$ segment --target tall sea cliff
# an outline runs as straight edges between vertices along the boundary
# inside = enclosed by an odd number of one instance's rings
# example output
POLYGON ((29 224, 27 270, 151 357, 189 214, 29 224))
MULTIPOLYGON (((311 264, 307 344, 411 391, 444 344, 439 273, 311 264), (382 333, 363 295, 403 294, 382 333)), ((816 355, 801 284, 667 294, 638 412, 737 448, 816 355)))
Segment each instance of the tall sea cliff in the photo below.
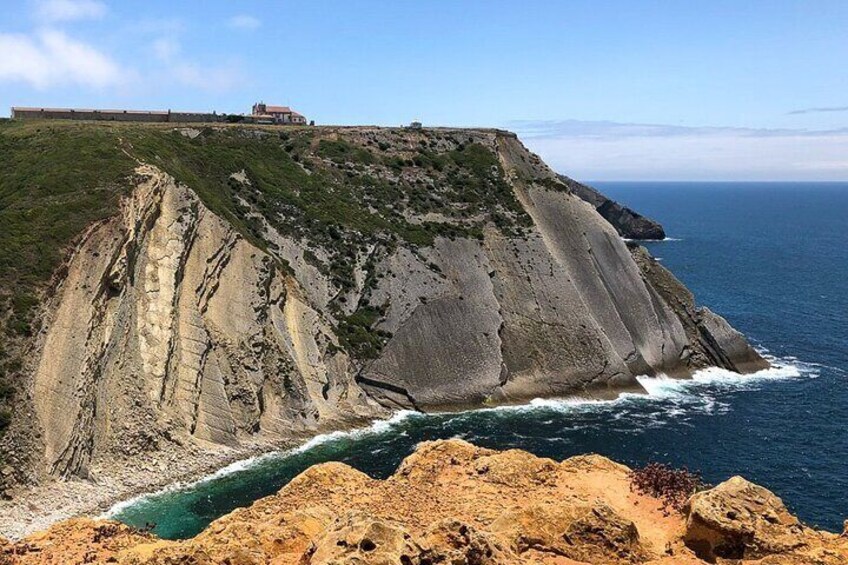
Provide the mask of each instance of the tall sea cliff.
POLYGON ((183 127, 145 125, 34 123, 0 125, 3 239, 0 254, 0 298, 4 314, 3 395, 11 420, 3 440, 4 480, 12 495, 29 485, 75 476, 98 480, 120 468, 131 469, 159 453, 211 453, 285 441, 387 415, 398 409, 428 410, 515 402, 535 397, 575 394, 603 395, 642 390, 635 376, 661 373, 682 377, 709 365, 747 373, 767 364, 723 318, 699 306, 689 291, 641 247, 626 242, 606 218, 508 131, 477 129, 183 127))

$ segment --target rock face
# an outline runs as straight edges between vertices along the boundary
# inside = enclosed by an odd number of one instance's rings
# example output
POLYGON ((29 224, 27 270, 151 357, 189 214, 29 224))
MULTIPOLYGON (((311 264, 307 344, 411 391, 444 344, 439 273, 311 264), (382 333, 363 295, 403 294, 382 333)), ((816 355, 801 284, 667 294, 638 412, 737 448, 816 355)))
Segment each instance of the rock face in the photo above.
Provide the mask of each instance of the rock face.
POLYGON ((559 179, 568 186, 574 194, 595 207, 599 214, 611 224, 622 237, 634 240, 664 240, 666 236, 664 229, 659 223, 636 212, 607 197, 591 186, 585 185, 560 174, 559 179))
POLYGON ((818 533, 802 525, 785 507, 780 499, 767 490, 740 477, 734 477, 711 490, 693 495, 688 504, 685 541, 702 559, 713 560, 718 558, 735 559, 756 559, 776 554, 786 554, 816 544, 818 533))
POLYGON ((340 564, 421 565, 443 563, 472 565, 519 564, 597 565, 798 564, 839 565, 848 561, 848 538, 812 530, 799 524, 772 493, 737 477, 692 497, 683 513, 665 511, 663 502, 632 490, 628 468, 596 455, 574 457, 559 463, 516 450, 500 452, 477 448, 458 439, 423 443, 388 480, 375 480, 341 463, 325 463, 308 469, 277 493, 219 519, 193 539, 167 542, 112 522, 75 519, 18 542, 0 545, 0 562, 24 565, 40 563, 203 564, 340 564))
MULTIPOLYGON (((27 386, 9 436, 19 452, 31 457, 17 468, 29 481, 88 475, 94 464, 148 457, 166 446, 239 447, 258 440, 271 442, 337 428, 356 420, 383 416, 398 408, 427 409, 638 387, 637 375, 664 373, 683 376, 701 367, 718 366, 744 372, 766 367, 765 361, 720 316, 696 307, 690 292, 639 248, 629 248, 605 219, 511 134, 493 130, 404 131, 374 128, 324 129, 306 130, 296 160, 270 144, 290 166, 286 200, 269 201, 278 184, 257 188, 262 170, 233 170, 227 179, 239 218, 211 212, 215 199, 173 178, 162 166, 140 165, 119 214, 93 225, 83 234, 42 313, 41 331, 32 342, 27 386), (292 202, 313 179, 324 173, 336 183, 314 196, 331 199, 313 212, 320 219, 334 209, 333 195, 371 207, 359 218, 341 218, 317 236, 292 202), (386 211, 369 190, 387 190, 396 203, 386 211), (378 162, 373 147, 388 147, 392 144, 378 162), (366 192, 343 194, 351 185, 366 192), (301 218, 296 230, 286 218, 301 218), (356 247, 339 247, 356 238, 356 247)), ((220 142, 211 134, 177 142, 187 150, 220 142)), ((268 136, 260 130, 249 130, 250 136, 268 136)))

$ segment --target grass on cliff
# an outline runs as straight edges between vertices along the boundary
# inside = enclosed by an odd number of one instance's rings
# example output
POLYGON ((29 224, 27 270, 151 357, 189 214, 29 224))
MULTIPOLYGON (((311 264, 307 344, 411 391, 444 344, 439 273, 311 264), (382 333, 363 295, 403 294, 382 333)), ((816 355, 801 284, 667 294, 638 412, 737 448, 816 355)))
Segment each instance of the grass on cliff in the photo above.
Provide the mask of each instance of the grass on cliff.
MULTIPOLYGON (((385 130, 384 138, 365 141, 345 131, 325 135, 320 128, 203 127, 195 138, 184 135, 173 125, 67 122, 5 122, 0 123, 0 348, 0 411, 15 389, 8 385, 21 368, 20 344, 37 331, 32 316, 51 277, 86 226, 116 214, 120 199, 130 188, 129 178, 138 160, 158 166, 195 191, 207 207, 230 222, 243 235, 262 248, 268 248, 263 225, 253 216, 258 210, 279 233, 308 240, 324 249, 329 259, 321 263, 313 253, 308 255, 343 291, 354 287, 353 267, 360 256, 377 246, 388 251, 400 241, 412 246, 427 246, 437 237, 482 237, 482 228, 490 220, 507 233, 530 223, 515 199, 493 152, 468 138, 453 139, 450 134, 385 130), (244 171, 248 183, 232 179, 232 173, 244 171), (433 150, 439 140, 450 149, 433 150), (428 221, 431 214, 441 215, 442 221, 428 221)), ((337 330, 342 341, 364 357, 374 357, 387 337, 373 329, 375 320, 368 309, 342 319, 337 330)), ((0 429, 7 421, 0 413, 0 429)))
MULTIPOLYGON (((110 130, 79 125, 50 126, 46 124, 3 122, 0 126, 0 344, 0 404, 8 402, 13 392, 11 383, 23 364, 18 351, 20 342, 37 331, 32 322, 32 314, 39 301, 40 293, 78 235, 90 224, 113 215, 117 210, 120 197, 127 189, 126 179, 133 167, 132 160, 119 151, 114 134, 110 130)), ((8 424, 8 411, 0 408, 0 430, 8 424)))

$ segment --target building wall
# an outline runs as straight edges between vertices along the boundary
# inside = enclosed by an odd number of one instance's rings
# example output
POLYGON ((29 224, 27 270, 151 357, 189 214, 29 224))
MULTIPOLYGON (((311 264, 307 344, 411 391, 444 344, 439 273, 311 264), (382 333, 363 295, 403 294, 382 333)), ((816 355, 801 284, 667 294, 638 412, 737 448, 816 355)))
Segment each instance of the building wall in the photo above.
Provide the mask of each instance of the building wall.
POLYGON ((215 113, 183 112, 155 112, 108 110, 43 109, 34 108, 12 108, 12 119, 54 119, 108 121, 135 122, 167 122, 184 123, 215 122, 223 120, 223 116, 215 113))

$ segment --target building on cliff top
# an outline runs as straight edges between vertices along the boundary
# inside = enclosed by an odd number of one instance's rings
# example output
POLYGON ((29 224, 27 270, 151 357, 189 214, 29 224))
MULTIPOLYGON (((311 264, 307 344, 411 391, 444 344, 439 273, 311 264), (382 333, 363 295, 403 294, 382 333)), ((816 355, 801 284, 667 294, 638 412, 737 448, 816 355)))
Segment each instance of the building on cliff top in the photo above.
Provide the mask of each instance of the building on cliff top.
POLYGON ((251 115, 235 114, 220 114, 216 112, 185 112, 146 110, 60 108, 11 107, 11 118, 17 120, 49 119, 64 120, 169 123, 208 123, 223 122, 283 125, 287 124, 306 125, 307 121, 303 115, 286 106, 271 106, 261 102, 253 105, 251 115))
POLYGON ((109 109, 50 108, 24 107, 11 107, 11 119, 51 119, 138 122, 160 122, 191 123, 214 122, 222 121, 225 115, 214 112, 186 112, 131 110, 109 109))
POLYGON ((263 102, 259 102, 253 105, 251 117, 258 123, 289 124, 304 125, 308 122, 304 116, 287 106, 279 106, 267 105, 263 102))

